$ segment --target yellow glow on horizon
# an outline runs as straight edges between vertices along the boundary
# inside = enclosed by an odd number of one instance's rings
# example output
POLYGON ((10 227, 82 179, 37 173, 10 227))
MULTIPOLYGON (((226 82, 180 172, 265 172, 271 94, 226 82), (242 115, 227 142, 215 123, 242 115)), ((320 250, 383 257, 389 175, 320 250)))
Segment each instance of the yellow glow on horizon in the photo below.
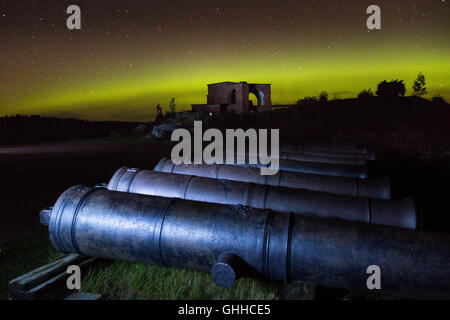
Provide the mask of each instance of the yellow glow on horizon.
POLYGON ((205 103, 208 83, 224 81, 243 81, 272 84, 272 99, 274 104, 285 104, 294 103, 303 96, 317 95, 322 91, 327 91, 331 98, 335 95, 340 98, 355 97, 359 91, 371 87, 374 92, 378 83, 383 80, 404 79, 407 87, 407 94, 411 93, 412 83, 419 72, 423 72, 426 77, 429 96, 439 93, 449 100, 450 96, 450 53, 444 50, 437 54, 432 52, 419 55, 399 55, 395 52, 382 55, 361 49, 358 55, 340 52, 329 55, 299 57, 297 51, 286 52, 282 57, 268 53, 255 55, 248 54, 245 58, 235 57, 186 61, 170 62, 156 66, 151 63, 138 63, 127 70, 119 72, 113 69, 109 73, 97 74, 97 69, 88 70, 70 75, 70 80, 60 83, 55 81, 34 87, 28 95, 14 94, 2 110, 7 114, 31 114, 36 113, 49 114, 67 111, 79 114, 86 118, 96 120, 106 120, 111 119, 107 109, 114 113, 124 111, 124 120, 137 120, 133 117, 152 117, 157 102, 166 107, 171 97, 176 97, 179 111, 189 109, 190 104, 205 103), (141 115, 130 117, 126 115, 126 110, 138 110, 141 115))

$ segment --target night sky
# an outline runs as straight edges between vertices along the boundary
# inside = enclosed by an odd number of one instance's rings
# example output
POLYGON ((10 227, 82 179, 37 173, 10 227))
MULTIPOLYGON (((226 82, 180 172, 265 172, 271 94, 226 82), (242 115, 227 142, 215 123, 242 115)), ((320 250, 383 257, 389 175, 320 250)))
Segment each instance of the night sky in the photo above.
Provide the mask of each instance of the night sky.
POLYGON ((0 0, 0 115, 36 114, 97 120, 121 120, 144 121, 153 120, 156 104, 160 103, 166 110, 171 96, 176 98, 178 111, 188 110, 191 103, 206 103, 207 83, 224 81, 240 81, 272 83, 273 104, 293 103, 306 95, 317 95, 325 89, 331 98, 355 97, 360 90, 371 87, 375 92, 377 83, 383 80, 405 79, 409 95, 416 75, 421 71, 426 75, 429 99, 438 92, 450 101, 450 20, 448 0, 373 0, 369 1, 305 0, 163 0, 143 1, 131 0, 89 1, 79 0, 61 1, 0 0), (382 30, 368 31, 366 25, 366 8, 372 4, 380 5, 382 12, 382 30), (81 6, 82 29, 70 31, 66 27, 66 9, 71 3, 81 6))

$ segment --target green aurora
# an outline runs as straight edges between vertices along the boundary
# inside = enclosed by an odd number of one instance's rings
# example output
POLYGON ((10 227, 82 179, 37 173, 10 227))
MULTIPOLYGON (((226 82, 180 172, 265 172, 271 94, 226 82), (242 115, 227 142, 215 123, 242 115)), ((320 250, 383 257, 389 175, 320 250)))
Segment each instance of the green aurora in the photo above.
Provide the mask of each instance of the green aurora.
MULTIPOLYGON (((448 21, 440 20, 426 27, 409 23, 403 30, 389 31, 398 22, 394 13, 385 18, 382 30, 369 32, 365 27, 364 4, 352 11, 363 12, 352 22, 337 20, 314 28, 308 25, 303 32, 298 31, 302 22, 312 17, 295 20, 297 25, 292 26, 293 17, 275 21, 276 30, 266 25, 264 31, 256 25, 242 36, 236 25, 218 33, 198 36, 200 31, 190 30, 183 33, 178 25, 172 28, 168 24, 148 32, 137 27, 110 31, 104 24, 93 24, 91 29, 70 32, 62 27, 50 33, 31 27, 9 34, 2 34, 2 42, 10 45, 0 47, 1 85, 0 115, 35 114, 82 118, 92 120, 113 120, 146 121, 153 119, 157 102, 166 108, 171 97, 176 97, 177 111, 190 110, 190 104, 206 102, 207 84, 222 81, 243 81, 272 84, 272 99, 274 104, 291 104, 305 96, 317 95, 322 91, 327 91, 330 97, 341 98, 355 97, 361 90, 370 88, 374 91, 381 80, 405 79, 408 94, 418 73, 423 72, 426 77, 428 92, 427 99, 438 93, 450 101, 450 53, 448 21)), ((53 15, 38 23, 53 23, 53 15)), ((445 4, 443 17, 448 17, 445 4)), ((83 23, 89 27, 89 19, 83 23)))

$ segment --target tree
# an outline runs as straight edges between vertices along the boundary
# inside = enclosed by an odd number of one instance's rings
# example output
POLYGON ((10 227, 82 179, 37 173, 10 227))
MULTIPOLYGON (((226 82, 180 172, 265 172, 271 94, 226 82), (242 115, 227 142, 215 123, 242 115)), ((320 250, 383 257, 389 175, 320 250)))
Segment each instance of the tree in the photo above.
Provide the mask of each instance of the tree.
POLYGON ((156 118, 156 122, 159 123, 163 121, 164 121, 164 117, 162 111, 162 109, 159 103, 156 108, 157 114, 156 118))
POLYGON ((358 95, 358 99, 364 99, 369 98, 374 96, 374 95, 370 87, 369 89, 365 89, 361 91, 358 95))
POLYGON ((406 92, 406 88, 403 80, 398 80, 398 79, 389 82, 385 80, 378 84, 378 88, 377 89, 376 94, 381 97, 393 97, 404 96, 406 92))
POLYGON ((326 91, 322 91, 324 92, 321 92, 318 99, 320 103, 324 103, 328 102, 328 93, 326 91))
POLYGON ((170 112, 173 114, 177 113, 176 112, 176 109, 175 98, 171 98, 169 105, 170 112))
POLYGON ((427 92, 425 85, 425 76, 421 73, 419 73, 416 79, 412 88, 413 90, 413 94, 416 96, 421 97, 428 93, 427 92))
POLYGON ((175 118, 176 114, 176 109, 175 98, 171 98, 171 99, 169 103, 169 111, 166 112, 166 118, 171 119, 175 118))

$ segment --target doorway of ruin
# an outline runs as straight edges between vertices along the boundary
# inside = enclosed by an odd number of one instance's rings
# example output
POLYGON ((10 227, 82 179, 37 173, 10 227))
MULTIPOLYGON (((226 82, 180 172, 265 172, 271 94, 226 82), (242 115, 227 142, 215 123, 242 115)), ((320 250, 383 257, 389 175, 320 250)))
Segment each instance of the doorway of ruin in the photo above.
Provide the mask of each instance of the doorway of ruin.
POLYGON ((231 92, 230 102, 232 103, 229 103, 233 105, 237 103, 236 94, 236 89, 233 89, 231 92))
POLYGON ((260 104, 258 96, 254 93, 253 92, 249 92, 249 111, 252 112, 257 110, 257 108, 260 104))

